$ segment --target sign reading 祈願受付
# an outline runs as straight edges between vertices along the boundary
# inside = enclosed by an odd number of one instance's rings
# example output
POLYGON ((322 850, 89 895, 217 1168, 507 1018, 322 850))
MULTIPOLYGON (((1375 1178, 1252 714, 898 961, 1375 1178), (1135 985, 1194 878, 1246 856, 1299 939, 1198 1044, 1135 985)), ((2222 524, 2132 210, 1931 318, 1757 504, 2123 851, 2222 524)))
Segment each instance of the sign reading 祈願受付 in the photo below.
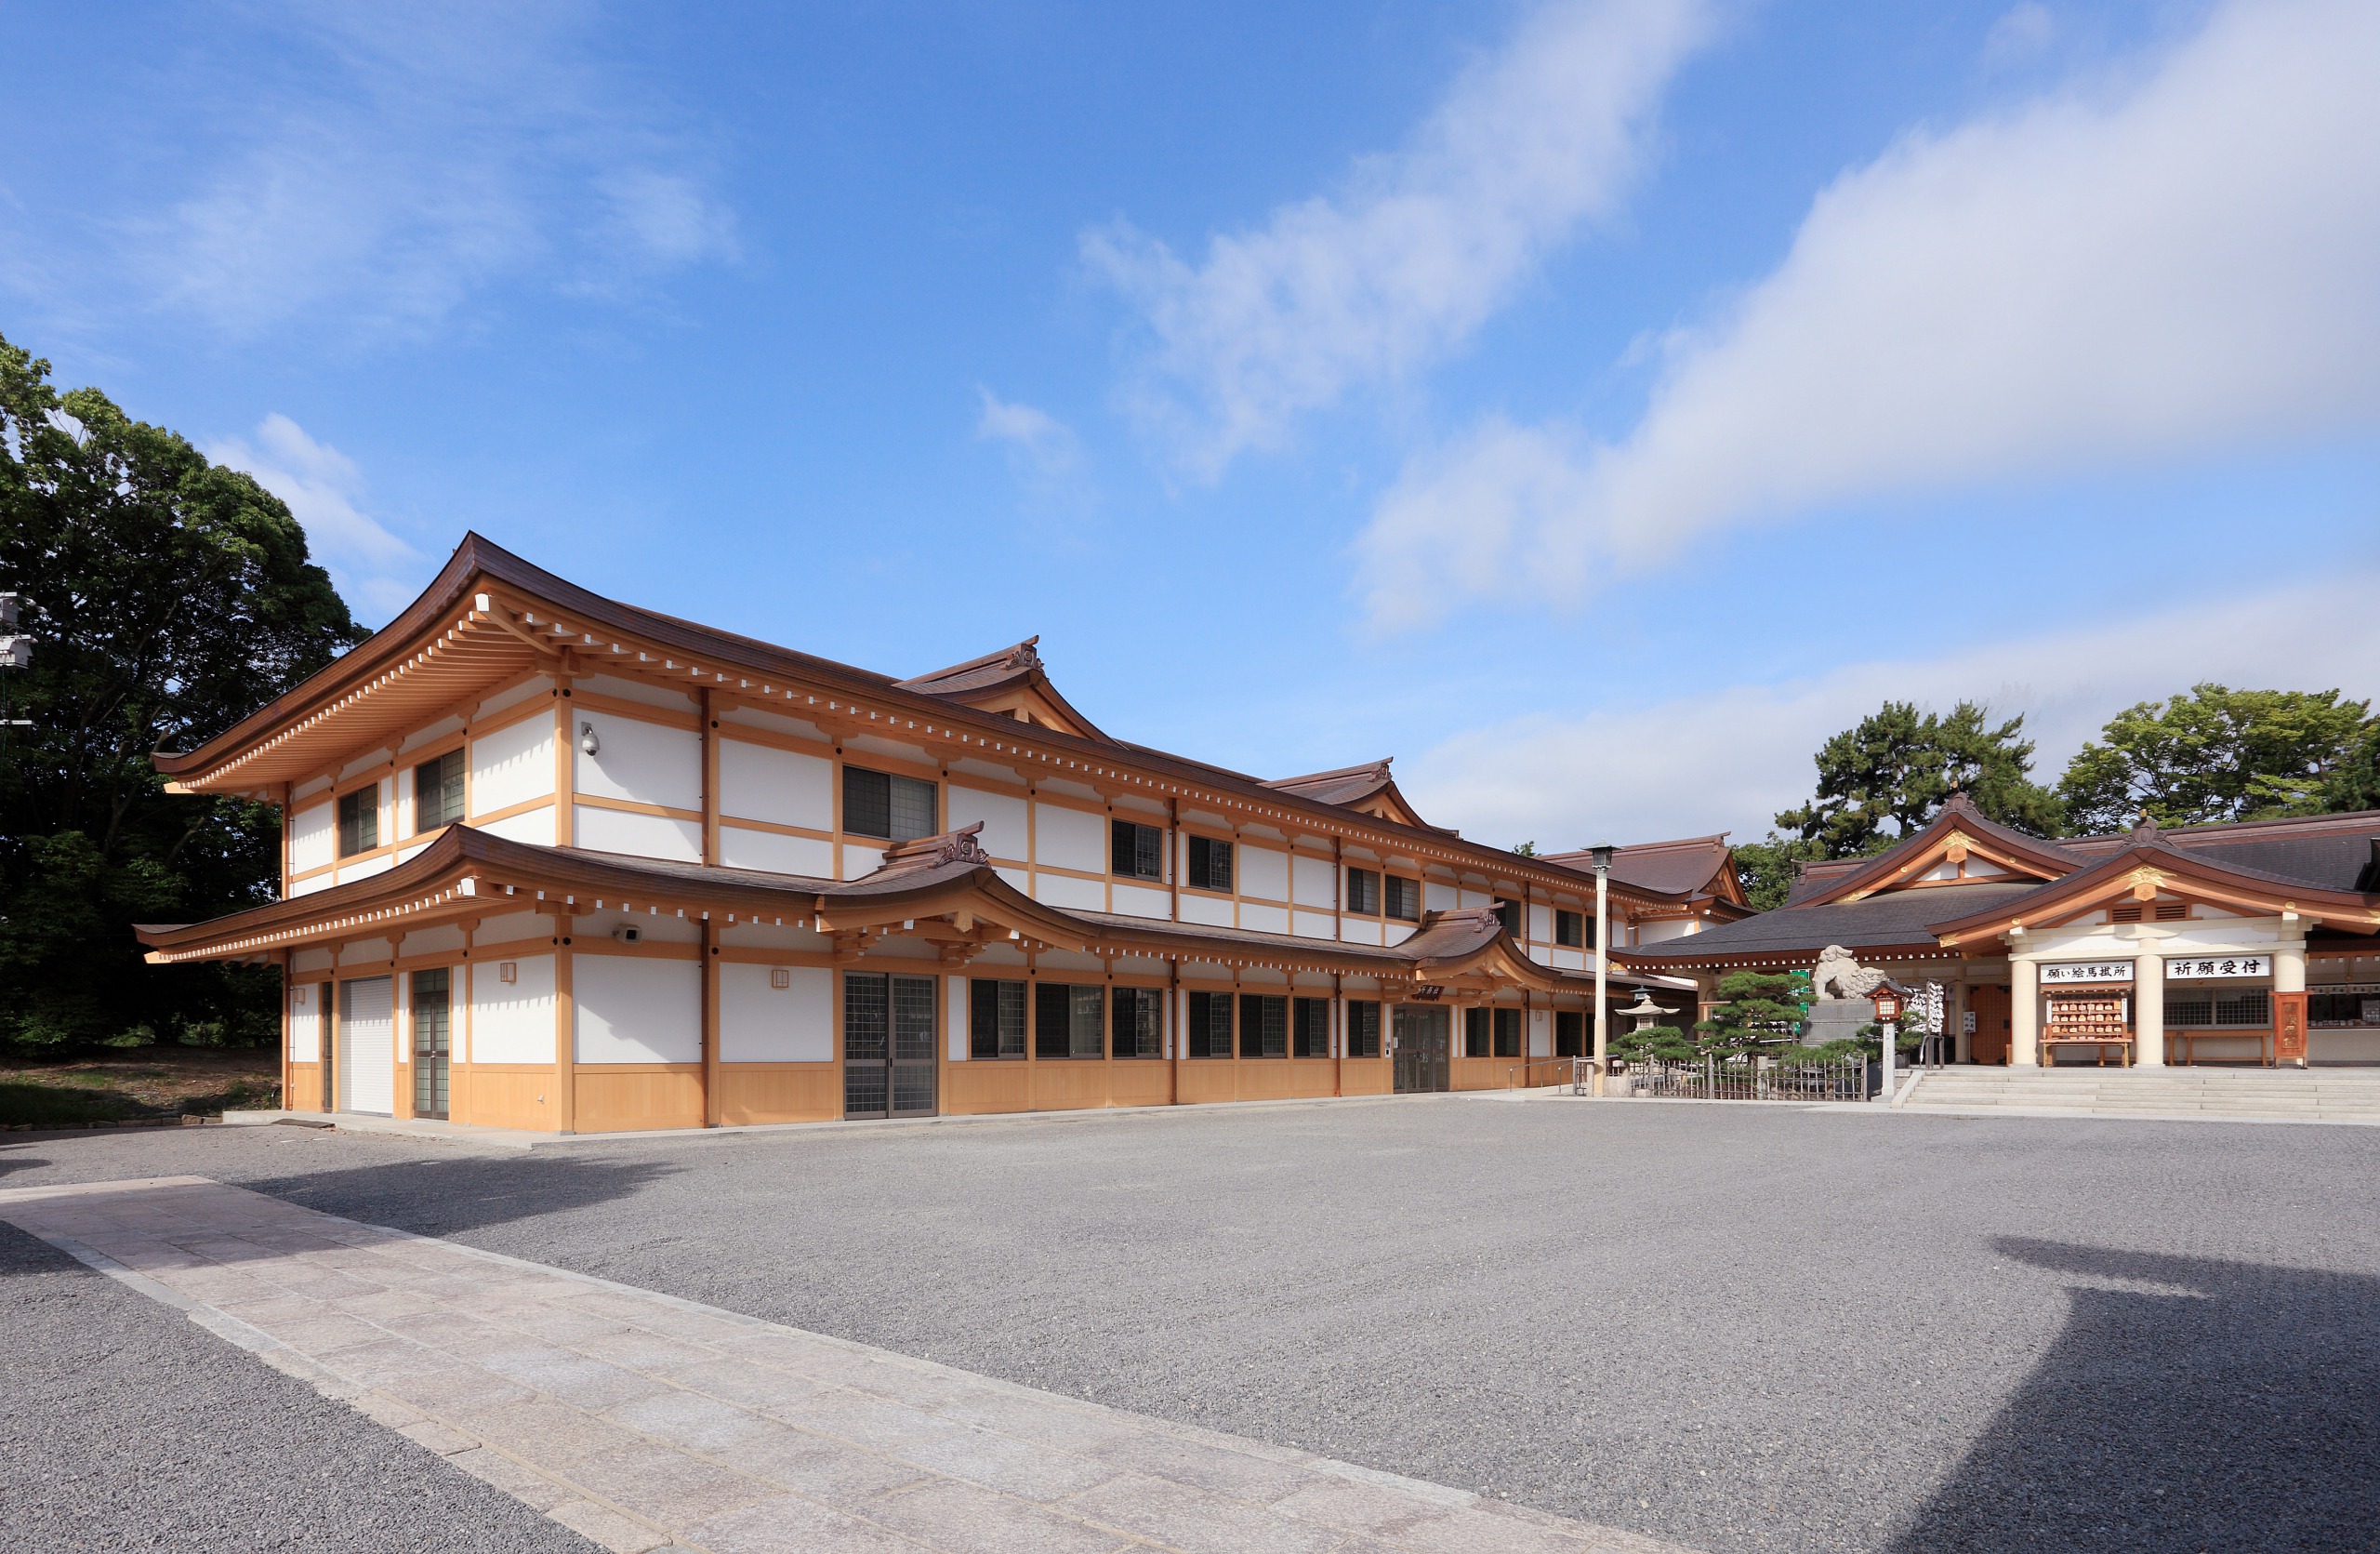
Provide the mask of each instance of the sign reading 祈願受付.
POLYGON ((2269 975, 2272 969, 2270 957, 2262 955, 2217 955, 2188 957, 2170 957, 2165 960, 2164 972, 2167 980, 2262 976, 2269 975))
POLYGON ((2043 984, 2131 982, 2134 976, 2134 963, 2129 960, 2043 963, 2039 965, 2039 979, 2043 984))

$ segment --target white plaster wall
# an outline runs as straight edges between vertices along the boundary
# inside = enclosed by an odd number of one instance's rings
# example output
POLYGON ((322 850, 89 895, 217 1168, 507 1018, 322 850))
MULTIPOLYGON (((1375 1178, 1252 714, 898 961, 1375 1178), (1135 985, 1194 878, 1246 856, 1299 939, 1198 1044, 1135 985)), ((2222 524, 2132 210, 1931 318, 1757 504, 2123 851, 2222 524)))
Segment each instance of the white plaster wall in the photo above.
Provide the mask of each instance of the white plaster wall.
POLYGON ((1348 942, 1379 946, 1382 941, 1381 923, 1376 920, 1353 916, 1342 916, 1342 936, 1348 942))
POLYGON ((946 976, 946 1005, 945 1023, 948 1043, 947 1055, 950 1061, 969 1061, 970 1049, 968 1018, 970 1010, 967 978, 962 976, 946 976))
POLYGON ((1553 910, 1548 905, 1531 904, 1527 910, 1528 938, 1542 943, 1550 943, 1554 937, 1553 923, 1553 910))
POLYGON ((536 697, 549 697, 554 688, 554 683, 549 677, 539 675, 480 701, 475 711, 475 716, 485 718, 536 697))
POLYGON ((322 992, 319 985, 305 985, 290 988, 290 1054, 292 1061, 309 1063, 319 1062, 321 1052, 322 1016, 322 992))
POLYGON ((826 758, 725 737, 720 742, 721 814, 831 831, 832 762, 826 758))
POLYGON ((1656 943, 1686 936, 1692 929, 1692 925, 1687 920, 1659 920, 1639 924, 1637 941, 1640 945, 1656 943))
POLYGON ((1240 905, 1238 926, 1247 930, 1281 934, 1289 933, 1289 909, 1242 900, 1240 905))
POLYGON ((309 948, 297 950, 293 956, 292 972, 296 975, 327 971, 336 964, 335 957, 327 949, 309 948))
POLYGON ((572 730, 575 788, 578 792, 680 809, 701 809, 701 740, 694 731, 581 709, 575 712, 572 730), (584 731, 593 726, 599 749, 592 756, 584 751, 584 731))
POLYGON ((1335 867, 1330 861, 1299 855, 1292 858, 1293 902, 1297 905, 1329 910, 1337 905, 1334 896, 1335 867))
POLYGON ((833 1059, 833 972, 822 967, 774 968, 762 964, 727 963, 721 966, 721 1061, 725 1062, 822 1062, 833 1059), (772 974, 785 969, 790 986, 781 990, 772 986, 772 974))
POLYGON ((549 846, 555 843, 554 805, 548 804, 499 819, 477 823, 478 828, 489 834, 510 840, 549 846))
POLYGON ((575 844, 583 848, 686 862, 701 860, 702 826, 696 821, 579 804, 575 806, 575 844))
POLYGON ((458 715, 451 715, 404 737, 398 749, 401 755, 425 744, 462 731, 465 726, 464 720, 458 715))
POLYGON ((1022 869, 1008 867, 999 867, 994 871, 1006 883, 1021 892, 1028 892, 1030 882, 1028 874, 1022 869))
POLYGON ((550 1064, 554 1061, 556 1007, 554 957, 549 953, 513 958, 496 956, 470 963, 472 1062, 501 1064, 550 1064), (500 964, 509 958, 517 969, 517 980, 507 984, 500 979, 500 964))
POLYGON ((1165 919, 1170 916, 1170 896, 1164 890, 1118 883, 1112 885, 1113 910, 1117 913, 1149 918, 1165 919))
POLYGON ((1182 921, 1213 926, 1232 926, 1234 923, 1233 902, 1228 898, 1189 894, 1185 893, 1181 899, 1182 921))
POLYGON ((573 994, 575 1061, 589 1064, 678 1062, 700 1061, 701 966, 695 962, 601 954, 579 954, 573 961, 573 994))
POLYGON ((1461 896, 1454 885, 1425 880, 1423 883, 1423 906, 1425 910, 1451 910, 1459 905, 1461 896))
POLYGON ((301 871, 324 866, 334 861, 336 832, 336 804, 327 802, 297 811, 291 821, 292 871, 301 871))
POLYGON ((1459 905, 1465 908, 1488 907, 1492 905, 1494 899, 1490 892, 1463 887, 1458 894, 1459 905))
POLYGON ((1529 1023, 1528 1054, 1533 1059, 1552 1056, 1552 1038, 1549 1016, 1544 1010, 1530 1011, 1529 1023))
POLYGON ((1039 802, 1035 803, 1035 863, 1103 874, 1108 870, 1108 823, 1106 816, 1039 802))
POLYGON ((350 762, 340 768, 338 774, 340 780, 345 780, 390 762, 393 757, 393 750, 386 746, 370 753, 350 762))
POLYGON ((1291 932, 1300 936, 1326 939, 1332 938, 1335 918, 1332 914, 1295 911, 1291 915, 1291 932))
POLYGON ((1238 875, 1236 883, 1241 895, 1271 901, 1287 901, 1289 897, 1289 858, 1287 853, 1243 844, 1238 850, 1238 875))
POLYGON ((1585 970, 1588 957, 1583 950, 1573 949, 1555 948, 1550 951, 1548 963, 1558 969, 1574 970, 1585 970))
POLYGON ((947 822, 954 830, 980 821, 984 825, 977 840, 985 851, 997 857, 1019 860, 1027 859, 1027 803, 1021 797, 953 784, 948 787, 946 804, 947 822))
POLYGON ((388 854, 342 865, 337 871, 337 880, 342 883, 370 877, 386 871, 393 866, 393 860, 388 854))
POLYGON ((553 731, 550 720, 534 715, 473 740, 470 745, 471 797, 474 814, 483 815, 553 792, 553 731))
POLYGON ((404 935, 397 949, 401 958, 437 953, 455 953, 464 949, 465 934, 458 924, 447 923, 414 931, 404 935))
POLYGON ((577 688, 589 693, 680 711, 694 711, 699 706, 696 698, 688 693, 670 687, 652 684, 644 681, 599 673, 581 677, 575 682, 577 688))
POLYGON ((722 825, 721 831, 721 863, 728 867, 826 878, 832 875, 833 843, 821 839, 791 836, 722 825))
POLYGON ((1101 911, 1105 910, 1105 888, 1103 882, 1047 873, 1039 873, 1035 876, 1035 898, 1057 907, 1101 911))
POLYGON ((718 714, 721 723, 727 724, 741 724, 822 743, 831 743, 822 730, 810 721, 738 706, 730 708, 718 714))
POLYGON ((855 880, 872 872, 881 866, 884 854, 884 848, 845 843, 843 849, 843 879, 855 880))
POLYGON ((1392 946, 1402 942, 1418 931, 1416 925, 1399 921, 1383 923, 1383 941, 1385 945, 1392 946))

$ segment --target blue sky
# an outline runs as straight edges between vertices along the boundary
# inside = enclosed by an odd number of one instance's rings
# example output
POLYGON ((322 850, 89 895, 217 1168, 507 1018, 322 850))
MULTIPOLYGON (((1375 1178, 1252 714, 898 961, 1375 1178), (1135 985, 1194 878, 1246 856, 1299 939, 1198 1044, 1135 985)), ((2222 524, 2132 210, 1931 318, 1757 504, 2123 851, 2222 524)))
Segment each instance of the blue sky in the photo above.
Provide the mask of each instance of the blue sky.
POLYGON ((1606 0, 1511 4, 672 7, 560 4, 348 8, 260 0, 239 6, 12 7, 13 91, 0 104, 0 331, 283 492, 364 619, 385 619, 470 526, 601 591, 881 670, 915 673, 1034 633, 1066 694, 1114 734, 1274 776, 1391 754, 1425 813, 1485 840, 1561 845, 1765 825, 1808 790, 1810 750, 1886 696, 2026 712, 2051 767, 2120 707, 2205 679, 2373 693, 2380 672, 2380 14, 2364 0, 2164 4, 1606 0))

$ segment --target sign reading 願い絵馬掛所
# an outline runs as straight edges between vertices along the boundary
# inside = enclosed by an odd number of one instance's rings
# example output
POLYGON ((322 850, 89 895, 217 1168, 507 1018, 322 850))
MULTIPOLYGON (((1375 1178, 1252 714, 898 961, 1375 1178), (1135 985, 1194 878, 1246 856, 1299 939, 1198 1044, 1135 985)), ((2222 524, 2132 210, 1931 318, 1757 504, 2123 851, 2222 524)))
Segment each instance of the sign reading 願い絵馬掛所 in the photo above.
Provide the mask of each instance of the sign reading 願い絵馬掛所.
POLYGON ((2039 978, 2043 984, 2131 982, 2134 976, 2134 963, 2129 960, 2043 963, 2039 966, 2039 978))
POLYGON ((2164 961, 2164 976, 2169 980, 2263 976, 2271 974, 2271 958, 2264 955, 2216 955, 2213 956, 2170 957, 2164 961))

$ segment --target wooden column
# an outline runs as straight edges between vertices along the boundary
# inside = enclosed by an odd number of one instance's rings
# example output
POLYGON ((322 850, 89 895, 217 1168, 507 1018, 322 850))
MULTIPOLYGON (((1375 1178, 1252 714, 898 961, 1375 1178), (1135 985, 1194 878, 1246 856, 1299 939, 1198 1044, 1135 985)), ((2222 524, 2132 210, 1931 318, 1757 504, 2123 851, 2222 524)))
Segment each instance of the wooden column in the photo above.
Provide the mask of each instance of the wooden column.
POLYGON ((718 942, 718 930, 707 914, 701 923, 702 975, 700 989, 701 1013, 701 1046, 704 1126, 720 1127, 722 1098, 721 1069, 721 948, 718 942))
MULTIPOLYGON (((282 1048, 280 1057, 280 1105, 284 1109, 294 1109, 295 1101, 291 1092, 295 1018, 293 1009, 296 990, 293 950, 284 949, 278 954, 282 975, 282 1048)), ((284 862, 284 886, 285 895, 286 870, 284 862)))
POLYGON ((570 942, 573 919, 566 914, 556 918, 558 931, 554 938, 556 1007, 553 1113, 558 1133, 575 1133, 575 1003, 573 991, 573 951, 570 942))

